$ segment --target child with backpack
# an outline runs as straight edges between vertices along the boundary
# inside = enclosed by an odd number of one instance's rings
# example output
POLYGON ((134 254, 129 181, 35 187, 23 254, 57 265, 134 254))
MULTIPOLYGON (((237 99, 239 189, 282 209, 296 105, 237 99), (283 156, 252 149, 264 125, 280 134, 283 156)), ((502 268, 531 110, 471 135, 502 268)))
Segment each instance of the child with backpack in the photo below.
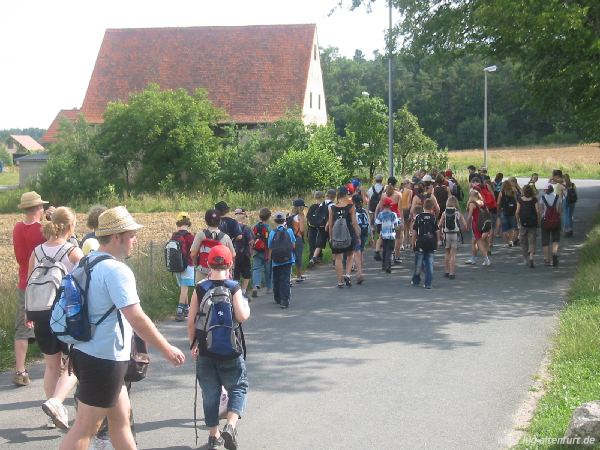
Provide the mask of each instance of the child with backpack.
POLYGON ((364 249, 370 238, 372 238, 372 232, 370 224, 370 219, 367 210, 364 209, 363 204, 363 196, 360 194, 355 194, 352 198, 356 211, 356 217, 358 225, 360 229, 360 241, 355 248, 354 257, 354 261, 357 272, 357 284, 362 284, 364 279, 363 274, 363 264, 364 262, 363 257, 364 249))
POLYGON ((335 267, 338 284, 338 288, 343 288, 344 284, 349 287, 351 286, 351 280, 350 271, 353 264, 353 259, 354 251, 360 239, 360 231, 356 217, 356 210, 349 195, 348 189, 343 186, 338 189, 337 198, 337 203, 329 208, 328 231, 335 267), (346 257, 346 274, 344 274, 343 259, 344 254, 346 257))
POLYGON ((457 198, 451 195, 448 199, 446 204, 446 208, 442 215, 438 224, 438 228, 442 230, 443 234, 443 239, 445 250, 445 277, 451 279, 455 279, 456 273, 456 256, 459 244, 459 239, 462 238, 462 231, 467 229, 467 225, 465 220, 459 209, 459 203, 457 198))
POLYGON ((269 233, 268 244, 268 258, 271 262, 272 266, 272 276, 274 300, 283 310, 289 308, 291 299, 290 283, 290 279, 292 267, 295 262, 295 246, 296 238, 292 229, 285 227, 286 215, 282 212, 276 212, 274 215, 274 222, 278 226, 269 233))
POLYGON ((294 232, 296 239, 295 248, 296 283, 302 282, 307 278, 303 273, 303 258, 304 240, 306 224, 306 217, 304 213, 305 204, 303 199, 297 199, 293 201, 293 207, 291 213, 288 217, 286 222, 288 228, 291 228, 294 232))
POLYGON ((217 245, 210 250, 207 259, 210 273, 207 279, 197 284, 192 296, 188 321, 188 335, 192 355, 196 362, 196 379, 201 388, 205 423, 209 431, 208 448, 215 450, 223 445, 229 450, 238 448, 237 420, 244 413, 248 386, 245 361, 245 346, 241 324, 250 317, 250 309, 247 301, 242 295, 240 284, 227 278, 232 266, 233 258, 228 248, 222 245, 217 245), (219 409, 222 387, 228 391, 227 417, 225 427, 219 431, 219 409))
POLYGON ((244 208, 238 208, 234 210, 234 215, 239 225, 242 232, 239 239, 234 241, 234 247, 236 250, 233 279, 240 281, 242 289, 242 295, 247 298, 247 289, 252 275, 251 268, 251 249, 254 244, 254 236, 251 229, 247 225, 246 223, 248 216, 244 208))
POLYGON ((82 250, 68 241, 74 233, 76 222, 76 215, 70 208, 58 207, 52 215, 51 222, 44 226, 44 235, 48 240, 34 248, 29 260, 28 278, 25 293, 25 308, 28 320, 32 321, 37 344, 44 355, 45 366, 44 377, 44 389, 47 400, 42 404, 42 408, 51 421, 48 425, 53 428, 52 424, 64 430, 69 428, 67 411, 63 403, 66 397, 75 385, 77 380, 69 371, 62 371, 62 355, 69 355, 69 348, 54 335, 50 327, 51 308, 53 304, 63 277, 72 271, 83 256, 82 250))
POLYGON ((392 197, 387 197, 382 200, 382 208, 375 219, 375 223, 378 229, 382 248, 382 270, 387 273, 391 273, 392 259, 395 244, 397 227, 399 227, 400 221, 396 213, 391 210, 393 203, 392 197))
POLYGON ((321 213, 319 208, 323 202, 324 194, 322 191, 316 191, 314 195, 314 203, 309 208, 306 215, 307 237, 309 248, 309 266, 312 266, 311 261, 315 252, 319 228, 323 227, 326 221, 326 215, 321 213))
POLYGON ((434 202, 430 197, 423 202, 423 212, 418 214, 414 219, 412 243, 415 255, 415 267, 411 283, 414 287, 420 285, 421 280, 420 273, 423 267, 425 274, 424 285, 425 289, 432 289, 433 265, 434 253, 437 248, 438 236, 438 227, 434 207, 434 202))
POLYGON ((221 215, 216 209, 208 209, 205 214, 205 220, 207 228, 196 233, 190 251, 191 258, 196 266, 197 278, 195 279, 206 278, 210 270, 208 263, 208 254, 213 247, 219 244, 226 246, 231 252, 234 257, 236 253, 231 238, 224 232, 219 229, 221 222, 221 215))
POLYGON ((537 228, 540 222, 540 207, 532 186, 531 184, 526 184, 523 189, 523 194, 519 200, 517 206, 516 215, 519 225, 519 239, 525 264, 530 268, 534 268, 534 257, 536 249, 537 228))
POLYGON ((267 208, 262 208, 259 212, 259 222, 251 229, 254 237, 252 276, 252 285, 253 283, 252 298, 258 297, 258 293, 262 285, 266 287, 268 292, 272 289, 271 274, 271 265, 268 256, 268 238, 270 231, 268 221, 271 215, 271 211, 267 208), (264 277, 264 285, 262 283, 264 277))
POLYGON ((499 215, 501 226, 501 230, 505 239, 507 247, 513 247, 514 241, 518 240, 518 233, 516 217, 517 202, 518 204, 517 195, 512 184, 508 179, 502 183, 501 190, 499 194, 497 203, 499 208, 499 215))
POLYGON ((554 185, 550 183, 546 187, 545 192, 541 197, 540 201, 541 215, 542 218, 541 223, 542 234, 541 238, 544 257, 545 266, 558 266, 558 254, 561 229, 561 221, 560 217, 561 209, 561 199, 559 195, 554 192, 554 185))
POLYGON ((492 215, 486 207, 483 199, 478 190, 474 189, 469 193, 467 204, 467 215, 466 222, 470 224, 473 235, 472 244, 472 257, 465 262, 472 265, 477 264, 477 251, 479 250, 483 257, 483 266, 490 266, 491 262, 488 255, 488 235, 492 230, 492 215))
POLYGON ((323 249, 326 247, 329 237, 327 224, 329 217, 329 209, 335 200, 336 194, 335 189, 328 189, 325 200, 321 203, 316 211, 316 216, 314 215, 309 216, 309 220, 313 223, 313 226, 317 229, 315 241, 315 249, 309 261, 309 267, 313 267, 317 263, 321 262, 323 249))
POLYGON ((191 227, 191 221, 188 212, 178 212, 176 219, 177 230, 173 233, 167 247, 175 250, 167 253, 167 264, 171 261, 178 259, 177 264, 185 263, 182 266, 183 271, 178 272, 174 272, 177 283, 180 289, 179 301, 176 309, 175 320, 179 322, 188 317, 189 305, 189 300, 188 293, 189 287, 195 286, 195 272, 190 251, 194 240, 194 236, 189 230, 191 227), (170 247, 170 243, 177 244, 170 247))

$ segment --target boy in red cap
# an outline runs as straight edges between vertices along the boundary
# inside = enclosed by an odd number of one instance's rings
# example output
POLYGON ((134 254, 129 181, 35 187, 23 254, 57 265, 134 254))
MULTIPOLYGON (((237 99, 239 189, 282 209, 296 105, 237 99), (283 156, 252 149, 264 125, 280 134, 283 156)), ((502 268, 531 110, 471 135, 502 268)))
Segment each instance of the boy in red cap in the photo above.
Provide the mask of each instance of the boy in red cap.
POLYGON ((375 222, 382 241, 382 270, 388 273, 391 273, 391 260, 396 237, 396 229, 400 226, 400 222, 395 212, 391 211, 391 206, 394 204, 392 198, 387 197, 382 200, 382 209, 377 216, 375 222))
POLYGON ((229 298, 236 336, 236 344, 244 348, 240 325, 250 317, 250 310, 247 299, 243 297, 239 283, 228 279, 228 274, 232 266, 233 258, 230 250, 222 245, 215 245, 208 254, 209 275, 207 279, 197 284, 191 300, 188 322, 188 335, 193 356, 196 361, 196 375, 202 391, 205 422, 209 430, 208 449, 217 449, 224 444, 226 449, 238 449, 236 424, 245 409, 248 386, 244 356, 245 350, 240 354, 227 359, 217 358, 212 355, 208 343, 208 335, 204 329, 198 329, 201 320, 200 311, 205 311, 204 302, 212 301, 208 314, 217 303, 218 292, 226 292, 229 298), (222 386, 228 391, 227 422, 223 429, 219 431, 219 407, 222 390, 222 386))

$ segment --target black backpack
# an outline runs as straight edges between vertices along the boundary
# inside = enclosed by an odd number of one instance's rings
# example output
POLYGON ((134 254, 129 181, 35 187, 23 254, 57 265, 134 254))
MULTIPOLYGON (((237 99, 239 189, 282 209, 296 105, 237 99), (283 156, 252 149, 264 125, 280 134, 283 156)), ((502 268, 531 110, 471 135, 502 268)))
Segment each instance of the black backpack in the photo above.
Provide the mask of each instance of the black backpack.
POLYGON ((535 205, 536 204, 535 200, 529 200, 527 201, 521 200, 521 205, 519 217, 520 222, 523 227, 530 228, 537 228, 538 224, 538 217, 535 205))
POLYGON ((449 233, 458 233, 459 229, 456 212, 456 208, 451 207, 447 207, 445 211, 445 221, 444 232, 449 233))
POLYGON ((180 273, 185 271, 187 267, 187 255, 185 251, 185 244, 184 237, 189 231, 181 230, 174 233, 171 238, 166 244, 164 249, 165 255, 165 264, 168 271, 176 273, 180 273))
POLYGON ((271 258, 273 262, 278 263, 283 263, 287 262, 291 260, 293 249, 293 245, 290 237, 287 231, 284 227, 283 229, 276 229, 271 243, 271 258))
POLYGON ((483 208, 479 208, 479 212, 477 224, 478 229, 481 234, 489 232, 492 228, 492 217, 490 211, 484 206, 483 208))
POLYGON ((374 212, 376 211, 377 206, 379 203, 381 199, 382 194, 385 188, 382 186, 380 191, 378 193, 375 186, 373 184, 372 189, 373 194, 371 196, 369 200, 368 207, 369 211, 374 212))
POLYGON ((421 213, 416 218, 416 223, 417 235, 416 244, 417 250, 428 252, 435 251, 437 248, 437 239, 435 217, 432 213, 421 213))
POLYGON ((451 191, 452 195, 456 197, 461 202, 464 198, 464 194, 462 189, 458 181, 454 178, 450 178, 450 179, 454 184, 454 185, 451 191))
POLYGON ((572 187, 567 188, 566 197, 566 202, 569 204, 573 204, 577 202, 578 198, 576 190, 573 184, 572 187))
POLYGON ((328 208, 326 203, 322 202, 321 204, 312 204, 307 213, 307 220, 310 227, 317 228, 323 228, 326 226, 328 219, 328 208))
POLYGON ((515 215, 517 206, 517 202, 515 197, 511 196, 504 196, 503 194, 502 201, 502 210, 505 216, 509 216, 511 217, 515 215))

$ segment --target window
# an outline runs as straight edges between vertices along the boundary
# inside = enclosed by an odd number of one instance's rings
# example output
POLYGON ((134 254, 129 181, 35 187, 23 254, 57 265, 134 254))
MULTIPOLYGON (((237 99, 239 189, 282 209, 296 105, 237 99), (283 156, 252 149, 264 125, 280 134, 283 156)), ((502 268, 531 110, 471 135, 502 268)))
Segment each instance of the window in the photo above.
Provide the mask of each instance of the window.
POLYGON ((316 60, 317 60, 317 47, 315 43, 313 50, 313 59, 316 60))
POLYGON ((313 97, 312 92, 310 92, 309 101, 309 108, 312 109, 313 102, 312 97, 313 97))
POLYGON ((321 107, 321 96, 319 93, 318 98, 318 108, 320 111, 321 107))

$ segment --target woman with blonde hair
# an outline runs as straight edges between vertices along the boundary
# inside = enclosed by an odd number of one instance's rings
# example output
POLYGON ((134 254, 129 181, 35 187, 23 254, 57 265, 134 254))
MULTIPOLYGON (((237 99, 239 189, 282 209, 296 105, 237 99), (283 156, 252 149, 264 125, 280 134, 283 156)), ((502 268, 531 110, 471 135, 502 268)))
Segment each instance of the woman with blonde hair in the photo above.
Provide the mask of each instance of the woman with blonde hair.
MULTIPOLYGON (((57 339, 50 329, 50 310, 47 319, 33 322, 36 340, 40 349, 44 355, 46 365, 44 375, 44 389, 47 400, 42 404, 42 408, 54 425, 62 429, 68 429, 68 413, 63 404, 65 398, 76 384, 76 378, 66 370, 61 374, 63 354, 68 355, 68 346, 57 339)), ((29 275, 31 275, 37 265, 45 258, 52 258, 56 261, 60 261, 68 272, 72 271, 83 256, 82 250, 68 241, 74 234, 76 223, 75 213, 68 207, 59 207, 54 212, 49 223, 44 226, 44 236, 48 240, 35 248, 29 260, 29 275)), ((48 427, 54 427, 49 422, 48 427)))
POLYGON ((472 189, 469 194, 469 197, 467 203, 467 213, 466 222, 471 224, 472 234, 473 232, 472 247, 472 257, 465 262, 468 264, 474 265, 477 261, 477 254, 478 248, 483 257, 483 266, 490 266, 491 262, 488 256, 488 235, 491 230, 491 218, 490 221, 490 229, 486 232, 479 228, 480 215, 482 214, 482 210, 486 209, 484 201, 479 191, 472 189))

